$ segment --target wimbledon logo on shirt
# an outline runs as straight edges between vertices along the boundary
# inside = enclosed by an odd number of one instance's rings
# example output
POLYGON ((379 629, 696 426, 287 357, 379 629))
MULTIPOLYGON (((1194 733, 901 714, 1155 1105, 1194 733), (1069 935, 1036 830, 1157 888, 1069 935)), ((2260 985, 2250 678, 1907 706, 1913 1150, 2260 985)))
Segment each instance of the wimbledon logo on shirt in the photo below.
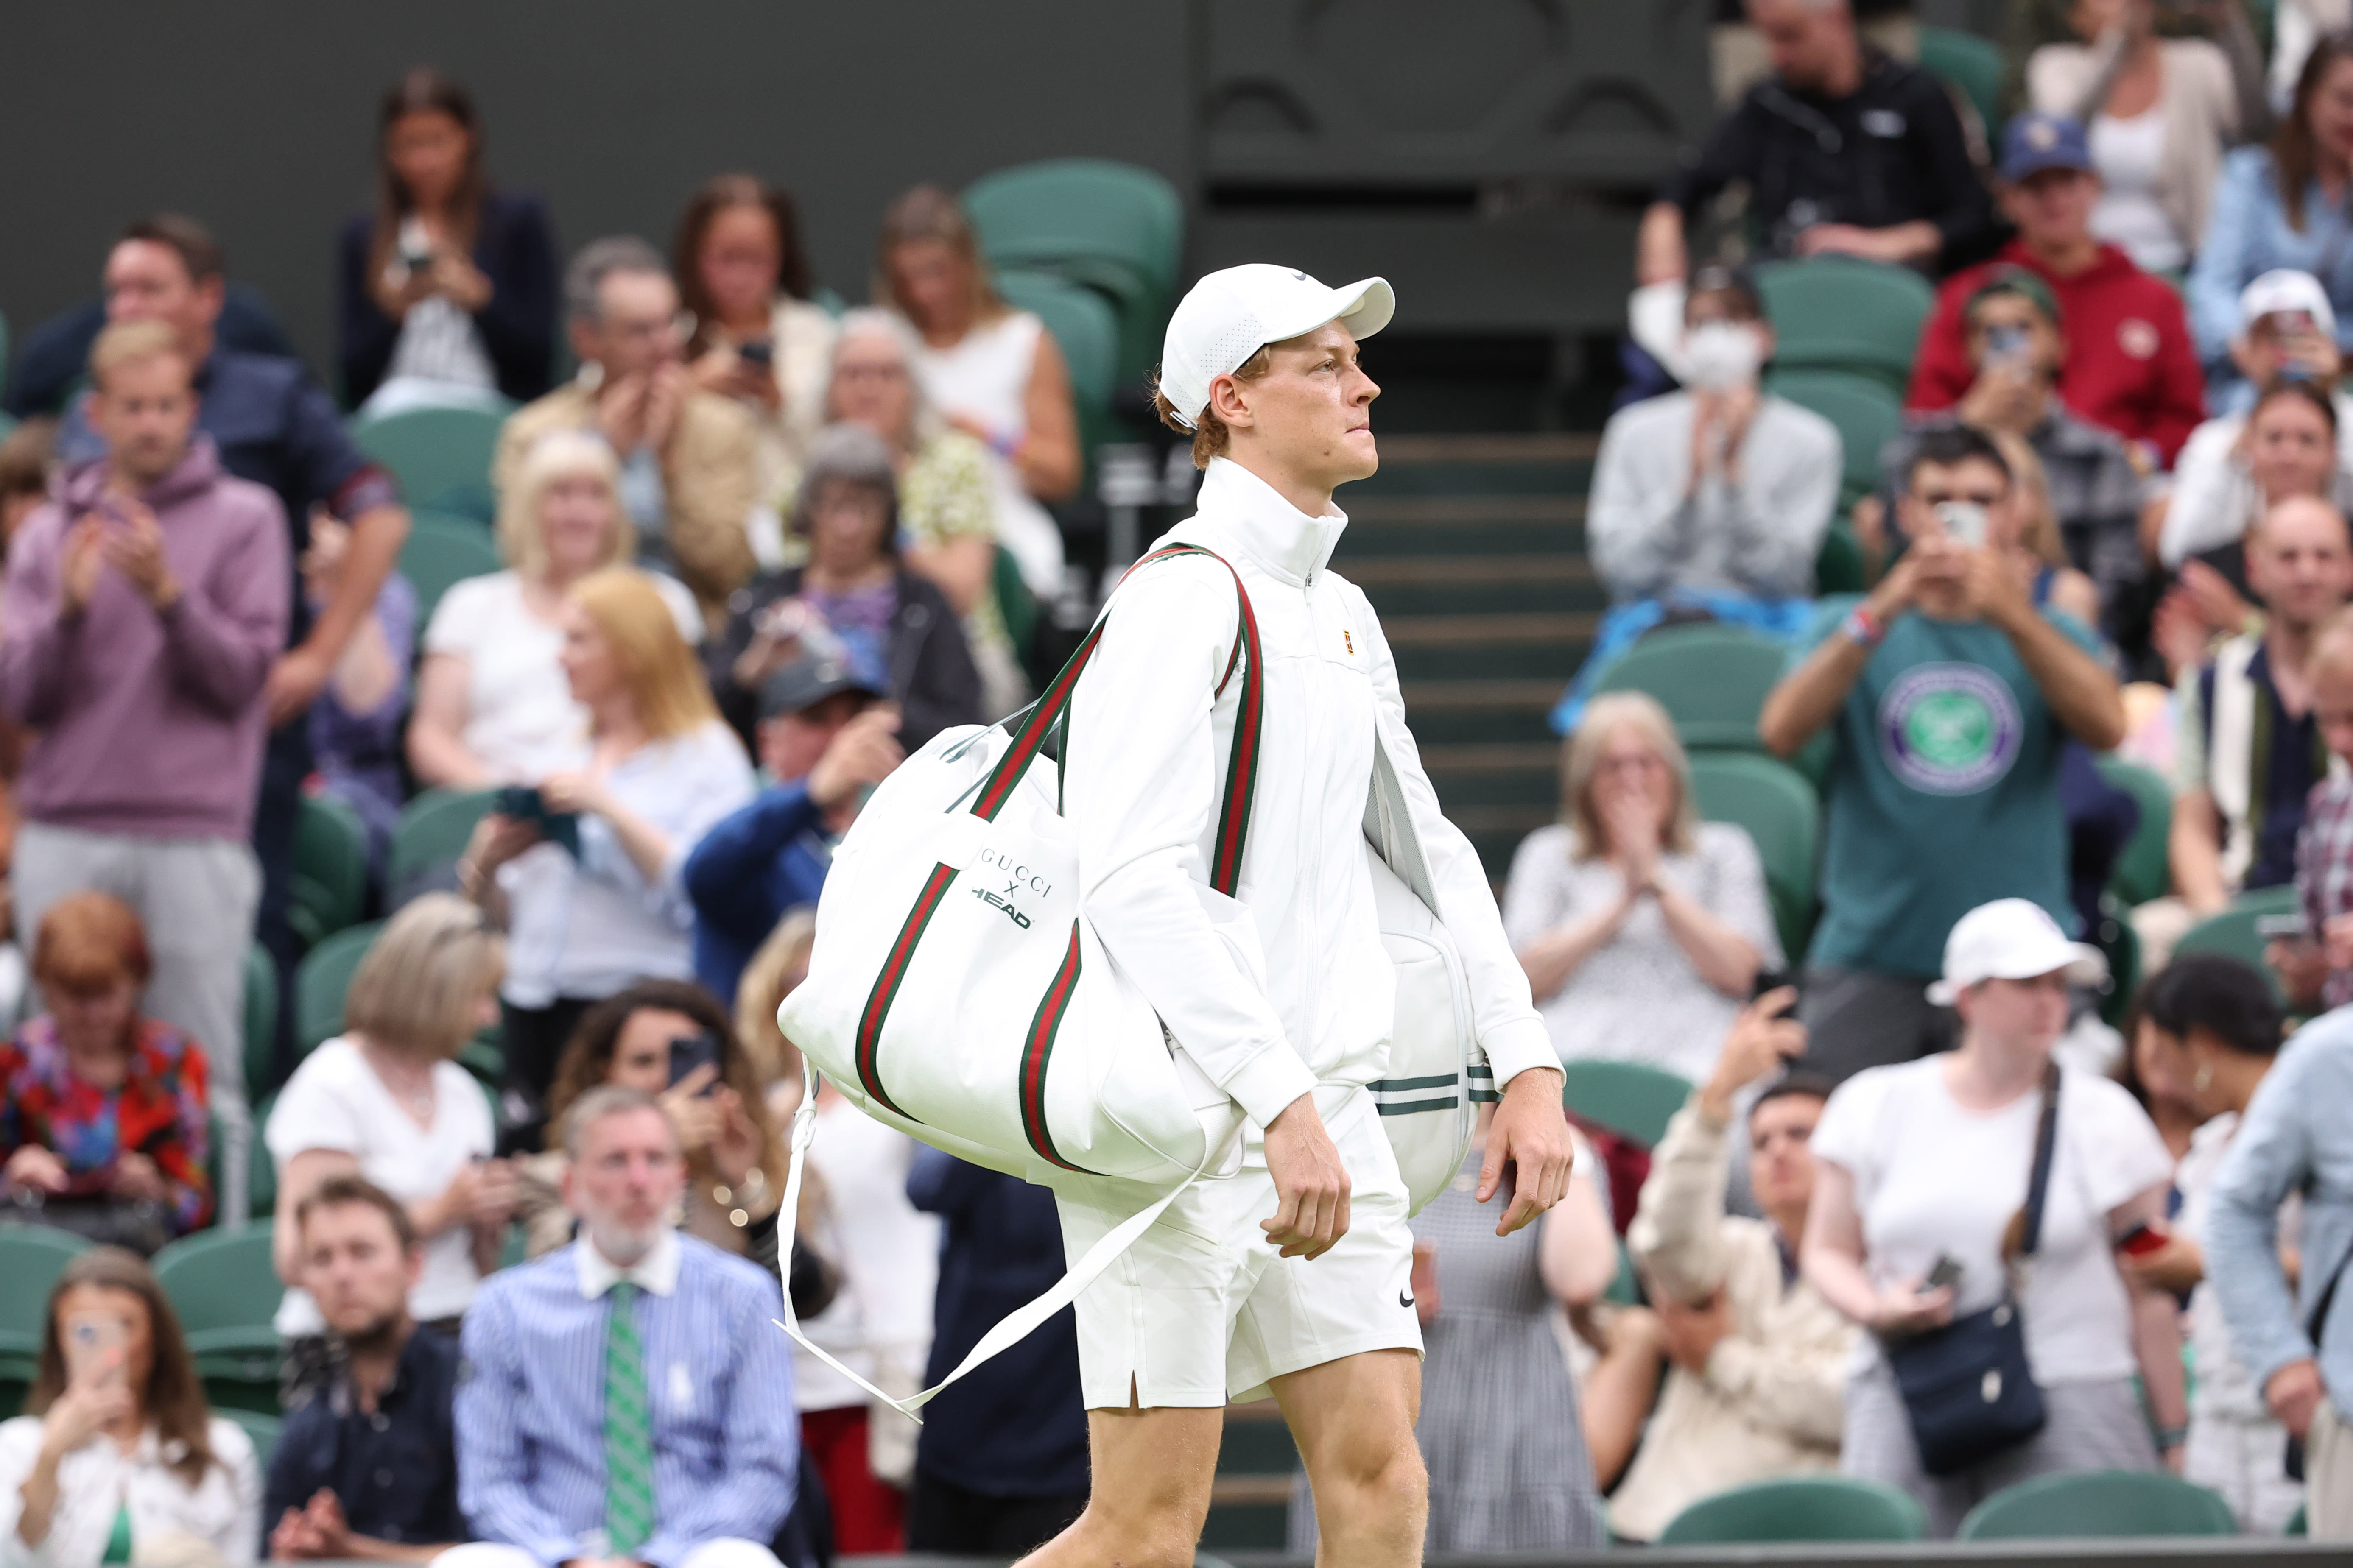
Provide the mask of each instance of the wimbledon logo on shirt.
POLYGON ((2022 738, 2022 719, 2014 695, 2007 683, 1983 667, 1966 663, 1929 663, 1907 670, 1889 687, 1879 705, 1878 731, 1888 766, 1902 782, 1923 792, 1944 795, 1975 794, 1999 780, 2017 759, 2022 738))

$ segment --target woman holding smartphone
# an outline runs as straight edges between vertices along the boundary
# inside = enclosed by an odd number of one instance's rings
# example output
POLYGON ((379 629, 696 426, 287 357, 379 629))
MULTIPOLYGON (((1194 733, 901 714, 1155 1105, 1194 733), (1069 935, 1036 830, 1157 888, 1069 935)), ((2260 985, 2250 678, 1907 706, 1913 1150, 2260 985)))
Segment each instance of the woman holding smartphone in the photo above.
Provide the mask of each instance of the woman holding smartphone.
POLYGON ((126 1250, 98 1247, 69 1261, 50 1295, 35 1379, 22 1415, 0 1425, 0 1561, 71 1565, 142 1562, 251 1563, 259 1548, 262 1475, 250 1442, 237 1425, 211 1415, 173 1307, 145 1264, 126 1250))

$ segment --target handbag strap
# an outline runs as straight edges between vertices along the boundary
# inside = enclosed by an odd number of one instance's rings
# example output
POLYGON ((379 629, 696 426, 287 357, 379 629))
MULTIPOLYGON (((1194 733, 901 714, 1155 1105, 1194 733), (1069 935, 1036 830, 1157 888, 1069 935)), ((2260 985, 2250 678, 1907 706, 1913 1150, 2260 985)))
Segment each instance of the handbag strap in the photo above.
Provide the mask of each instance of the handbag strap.
MULTIPOLYGON (((1213 696, 1221 696, 1240 668, 1242 682, 1209 878, 1210 886, 1229 897, 1235 895, 1250 817, 1262 723, 1263 670, 1259 631, 1248 594, 1231 563, 1202 546, 1178 543, 1155 551, 1135 562, 1120 582, 1149 564, 1185 555, 1206 555, 1226 568, 1233 580, 1240 614, 1235 646, 1213 696)), ((1078 680, 1095 651, 1111 611, 1108 603, 1103 615, 1037 700, 1011 722, 1012 743, 974 797, 970 810, 984 820, 993 820, 1058 723, 1063 722, 1078 680)))
POLYGON ((2020 1237, 2019 1258, 2031 1257, 2038 1247, 2051 1173, 2054 1160, 2062 1070, 2054 1060, 2045 1064, 2043 1100, 2038 1128, 2036 1145, 2020 1237))

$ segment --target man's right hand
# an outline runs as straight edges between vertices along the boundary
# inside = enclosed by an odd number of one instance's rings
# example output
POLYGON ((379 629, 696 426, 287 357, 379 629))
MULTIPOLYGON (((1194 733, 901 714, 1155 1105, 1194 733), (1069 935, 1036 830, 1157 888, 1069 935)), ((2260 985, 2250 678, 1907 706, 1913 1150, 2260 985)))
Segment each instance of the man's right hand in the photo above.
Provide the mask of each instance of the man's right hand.
POLYGON ((904 752, 895 737, 902 719, 894 707, 885 706, 868 709, 850 720, 832 739, 809 773, 807 788, 811 802, 824 811, 846 803, 860 786, 879 784, 903 761, 904 752))
POLYGON ((2266 1405, 2291 1435, 2300 1439, 2306 1438, 2317 1408, 2327 1394, 2316 1360, 2307 1358, 2287 1363, 2274 1372, 2264 1384, 2263 1392, 2266 1405))
POLYGON ((1274 1215, 1260 1223, 1282 1257, 1315 1258, 1329 1250, 1348 1230, 1351 1179, 1316 1110, 1312 1095, 1302 1095, 1275 1117, 1265 1130, 1265 1154, 1280 1204, 1274 1215))
POLYGON ((1808 1042, 1807 1029, 1788 1014, 1799 996, 1795 988, 1782 985, 1756 999, 1737 1016, 1724 1042, 1715 1068, 1701 1090, 1699 1103, 1706 1120, 1720 1126, 1729 1122, 1735 1100, 1741 1090, 1778 1067, 1804 1054, 1808 1042))

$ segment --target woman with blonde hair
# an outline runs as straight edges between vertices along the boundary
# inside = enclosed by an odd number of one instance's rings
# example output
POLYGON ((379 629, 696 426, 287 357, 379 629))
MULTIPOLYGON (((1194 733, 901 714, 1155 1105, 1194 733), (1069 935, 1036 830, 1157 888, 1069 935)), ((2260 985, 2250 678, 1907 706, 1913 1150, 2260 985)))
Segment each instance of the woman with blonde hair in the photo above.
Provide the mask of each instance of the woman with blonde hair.
MULTIPOLYGON (((490 1105, 473 1078, 453 1058, 479 1030, 496 1018, 494 998, 506 961, 506 944, 474 906, 448 893, 427 893, 402 908, 383 928, 363 959, 344 996, 344 1033, 312 1050, 279 1094, 264 1136, 280 1172, 272 1264, 290 1288, 299 1279, 297 1209, 329 1177, 357 1173, 405 1204, 422 1247, 423 1265, 408 1301, 418 1322, 452 1331, 482 1278, 495 1267, 513 1198, 512 1177, 503 1163, 492 1161, 494 1129, 490 1105)), ((299 1386, 321 1371, 323 1321, 307 1291, 289 1288, 274 1321, 280 1334, 294 1342, 289 1384, 299 1386)))
MULTIPOLYGON (((406 751, 419 784, 467 789, 527 781, 555 766, 577 746, 587 720, 564 681, 562 606, 568 588, 593 572, 631 561, 636 550, 636 531, 618 493, 618 468, 609 446, 589 431, 552 431, 531 447, 501 500, 495 533, 508 570, 457 583, 443 595, 427 628, 406 751)), ((651 577, 689 641, 700 639, 703 623, 691 594, 673 578, 651 577)))
POLYGON ((558 1054, 589 1005, 642 978, 691 978, 691 912, 679 880, 685 856, 709 827, 751 797, 754 779, 742 746, 720 717, 670 605, 646 574, 610 565, 574 583, 564 602, 562 665, 572 697, 589 720, 584 736, 518 795, 480 822, 459 867, 460 889, 510 929, 512 951, 503 986, 507 1091, 535 1108, 547 1089, 558 1054))
POLYGON ((148 1267, 129 1251, 102 1246, 71 1258, 49 1292, 35 1374, 23 1415, 0 1425, 0 1561, 72 1567, 115 1563, 250 1564, 259 1546, 263 1479, 251 1443, 239 1426, 212 1414, 173 1306, 148 1267))
POLYGON ((1699 822, 1683 752, 1664 709, 1645 693, 1616 691, 1594 699, 1564 749, 1561 823, 1531 833, 1515 852, 1503 910, 1504 922, 1562 1058, 1596 1057, 1640 1060, 1702 1082, 1760 971, 1783 962, 1766 898, 1761 864, 1747 834, 1735 825, 1699 822))
POLYGON ((921 338, 914 368, 929 396, 951 426, 980 440, 991 452, 999 537, 1019 562, 1025 581, 1042 598, 1058 595, 1062 589, 1063 552, 1059 529, 1041 503, 1069 500, 1076 492, 1084 468, 1068 367, 1052 335, 1034 313, 1011 309, 996 293, 969 219, 953 194, 923 184, 905 193, 886 212, 878 246, 876 296, 906 317, 921 338))

